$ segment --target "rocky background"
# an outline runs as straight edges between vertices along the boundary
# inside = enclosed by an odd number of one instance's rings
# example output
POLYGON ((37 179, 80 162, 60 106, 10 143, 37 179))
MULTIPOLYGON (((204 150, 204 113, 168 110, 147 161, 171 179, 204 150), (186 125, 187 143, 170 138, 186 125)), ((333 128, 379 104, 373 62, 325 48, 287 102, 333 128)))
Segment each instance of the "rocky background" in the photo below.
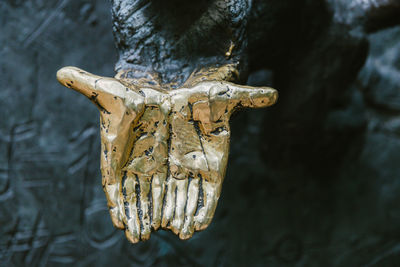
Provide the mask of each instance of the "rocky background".
POLYGON ((400 33, 399 16, 393 16, 395 5, 366 16, 380 1, 355 0, 299 1, 258 0, 253 17, 267 22, 263 25, 249 21, 249 75, 247 83, 251 85, 268 85, 280 90, 280 99, 274 108, 241 112, 233 119, 230 162, 216 214, 211 226, 188 241, 181 241, 171 233, 163 231, 153 234, 149 241, 135 245, 130 244, 121 232, 113 228, 108 214, 99 171, 99 138, 97 110, 87 99, 58 84, 54 73, 63 66, 74 65, 99 75, 113 76, 118 56, 112 35, 111 4, 104 0, 6 0, 0 2, 0 173, 0 266, 312 266, 399 266, 400 262, 400 33), (368 11, 363 14, 355 5, 362 4, 368 11))

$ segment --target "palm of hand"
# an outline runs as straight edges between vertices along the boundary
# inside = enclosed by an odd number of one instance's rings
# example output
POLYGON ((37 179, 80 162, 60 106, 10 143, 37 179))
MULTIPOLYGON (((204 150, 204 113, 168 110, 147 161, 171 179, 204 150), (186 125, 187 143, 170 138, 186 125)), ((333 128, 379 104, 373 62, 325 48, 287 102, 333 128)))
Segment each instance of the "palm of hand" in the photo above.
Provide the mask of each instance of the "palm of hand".
POLYGON ((72 67, 60 69, 57 75, 60 82, 66 86, 78 91, 90 98, 100 109, 100 124, 102 148, 101 165, 103 187, 107 198, 113 223, 117 228, 124 229, 127 237, 133 243, 150 238, 151 229, 157 230, 160 226, 165 229, 170 229, 182 239, 190 238, 196 230, 203 230, 210 224, 219 198, 227 164, 230 137, 229 118, 236 107, 265 107, 274 104, 277 98, 276 90, 269 88, 252 88, 221 81, 206 81, 198 83, 190 88, 182 88, 170 91, 147 86, 130 85, 126 81, 96 76, 72 67))

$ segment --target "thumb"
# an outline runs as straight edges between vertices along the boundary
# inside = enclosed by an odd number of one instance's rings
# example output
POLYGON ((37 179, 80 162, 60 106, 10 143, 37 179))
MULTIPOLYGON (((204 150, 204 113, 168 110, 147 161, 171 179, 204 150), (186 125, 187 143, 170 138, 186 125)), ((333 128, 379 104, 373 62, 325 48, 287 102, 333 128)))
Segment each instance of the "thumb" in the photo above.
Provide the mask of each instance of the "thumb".
POLYGON ((136 109, 140 106, 142 106, 144 101, 143 96, 126 87, 120 82, 117 79, 97 76, 75 67, 64 67, 57 72, 57 78, 60 83, 65 86, 79 92, 87 97, 98 106, 106 109, 112 107, 114 101, 113 100, 118 98, 124 101, 126 105, 136 109))
POLYGON ((276 103, 278 97, 278 93, 275 89, 267 87, 255 87, 238 85, 228 82, 219 82, 210 89, 210 99, 215 101, 222 100, 233 102, 235 104, 237 104, 233 106, 241 106, 245 107, 260 108, 270 106, 276 103))

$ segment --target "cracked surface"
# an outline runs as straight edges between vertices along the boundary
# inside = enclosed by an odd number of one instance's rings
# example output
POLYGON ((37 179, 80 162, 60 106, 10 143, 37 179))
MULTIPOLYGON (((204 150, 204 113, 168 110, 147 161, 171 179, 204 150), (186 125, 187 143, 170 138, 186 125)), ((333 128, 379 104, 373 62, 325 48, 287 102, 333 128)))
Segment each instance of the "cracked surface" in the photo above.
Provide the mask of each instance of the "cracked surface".
POLYGON ((147 83, 123 79, 105 78, 93 75, 74 67, 65 67, 57 73, 58 80, 64 85, 85 95, 99 108, 100 114, 102 184, 107 198, 112 221, 115 227, 125 230, 126 237, 133 243, 150 238, 151 231, 160 228, 169 229, 182 239, 189 239, 195 231, 206 229, 213 217, 221 191, 228 158, 230 133, 229 118, 235 109, 241 107, 250 107, 257 108, 270 106, 277 101, 277 92, 273 88, 240 86, 229 82, 212 80, 216 76, 192 78, 188 86, 171 91, 147 83))

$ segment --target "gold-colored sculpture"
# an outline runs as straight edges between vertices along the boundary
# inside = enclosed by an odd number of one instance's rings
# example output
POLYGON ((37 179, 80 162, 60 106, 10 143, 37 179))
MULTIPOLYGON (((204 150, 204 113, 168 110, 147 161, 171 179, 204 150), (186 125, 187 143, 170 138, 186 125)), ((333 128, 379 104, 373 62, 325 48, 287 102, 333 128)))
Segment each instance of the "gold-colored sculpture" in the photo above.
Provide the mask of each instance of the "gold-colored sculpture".
POLYGON ((149 239, 151 231, 159 228, 170 229, 182 239, 189 239, 194 232, 205 229, 210 223, 215 211, 225 173, 228 158, 230 133, 229 119, 233 111, 239 107, 268 107, 277 101, 277 90, 264 87, 256 88, 236 85, 223 80, 229 80, 235 72, 230 65, 219 68, 209 69, 192 75, 182 87, 172 90, 166 86, 162 86, 154 79, 147 80, 143 79, 136 80, 124 78, 126 73, 120 73, 114 78, 99 77, 74 67, 66 67, 58 71, 57 78, 62 84, 83 94, 96 104, 100 111, 101 151, 101 161, 102 183, 107 198, 114 227, 125 229, 126 237, 133 243, 149 239))

